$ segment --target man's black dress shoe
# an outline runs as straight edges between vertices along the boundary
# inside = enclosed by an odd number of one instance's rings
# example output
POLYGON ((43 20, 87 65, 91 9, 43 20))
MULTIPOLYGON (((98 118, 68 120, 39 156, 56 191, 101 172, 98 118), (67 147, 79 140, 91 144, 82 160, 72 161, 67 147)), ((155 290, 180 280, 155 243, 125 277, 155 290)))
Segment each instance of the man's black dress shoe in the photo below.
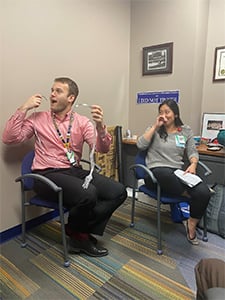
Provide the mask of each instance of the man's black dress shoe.
POLYGON ((90 240, 79 240, 71 239, 70 237, 69 244, 69 252, 72 253, 78 253, 82 252, 90 256, 95 257, 100 257, 108 255, 108 251, 106 248, 100 247, 96 247, 96 245, 90 240))

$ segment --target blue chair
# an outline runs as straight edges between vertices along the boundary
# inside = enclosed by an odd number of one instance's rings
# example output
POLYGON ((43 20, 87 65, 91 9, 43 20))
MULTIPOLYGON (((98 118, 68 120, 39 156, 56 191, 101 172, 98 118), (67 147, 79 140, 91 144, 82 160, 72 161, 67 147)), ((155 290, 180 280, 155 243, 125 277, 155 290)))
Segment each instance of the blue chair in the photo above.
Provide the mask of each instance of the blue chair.
MULTIPOLYGON (((129 169, 133 172, 134 176, 134 183, 132 187, 132 201, 131 216, 131 220, 130 227, 134 227, 135 204, 136 196, 136 192, 140 192, 143 193, 151 198, 155 199, 157 202, 157 254, 161 255, 163 253, 162 249, 161 232, 161 204, 168 204, 172 205, 176 203, 183 202, 188 202, 189 198, 184 196, 174 197, 170 195, 166 195, 161 193, 160 185, 155 177, 151 171, 147 167, 145 161, 146 151, 139 151, 135 158, 135 164, 131 165, 129 169), (156 185, 156 190, 150 189, 144 184, 138 187, 138 180, 143 179, 148 175, 156 185)), ((204 176, 207 176, 211 174, 211 171, 206 165, 199 161, 198 165, 204 169, 204 176)), ((204 226, 203 235, 203 241, 208 241, 207 235, 206 220, 206 213, 203 219, 204 226)))
MULTIPOLYGON (((58 210, 61 224, 61 232, 63 245, 64 261, 64 266, 69 268, 70 262, 68 256, 68 249, 65 230, 64 213, 68 210, 63 207, 63 192, 62 188, 58 186, 53 182, 44 176, 38 174, 32 173, 31 168, 34 156, 34 151, 30 151, 30 152, 26 154, 22 161, 21 170, 21 176, 15 179, 16 182, 20 182, 21 186, 21 198, 22 220, 22 242, 21 246, 25 248, 27 244, 26 241, 26 207, 32 205, 58 210), (57 195, 57 202, 53 201, 49 199, 44 199, 37 195, 29 197, 29 192, 33 190, 34 180, 39 180, 48 185, 57 195)), ((101 169, 99 166, 94 165, 98 173, 101 169)), ((81 161, 90 165, 89 161, 82 159, 81 161)))

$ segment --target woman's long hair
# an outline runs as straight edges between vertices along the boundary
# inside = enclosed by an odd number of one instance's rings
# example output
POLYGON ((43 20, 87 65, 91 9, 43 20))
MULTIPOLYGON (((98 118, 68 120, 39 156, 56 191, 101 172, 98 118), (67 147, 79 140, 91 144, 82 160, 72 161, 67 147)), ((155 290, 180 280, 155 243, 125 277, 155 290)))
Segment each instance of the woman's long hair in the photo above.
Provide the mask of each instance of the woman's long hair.
MULTIPOLYGON (((167 99, 160 104, 158 108, 158 113, 160 110, 160 109, 163 105, 167 105, 173 112, 175 116, 175 125, 177 128, 183 125, 183 123, 180 117, 179 107, 175 101, 171 99, 167 99)), ((164 138, 166 140, 168 135, 167 133, 164 125, 163 125, 159 128, 158 132, 161 138, 164 138)))

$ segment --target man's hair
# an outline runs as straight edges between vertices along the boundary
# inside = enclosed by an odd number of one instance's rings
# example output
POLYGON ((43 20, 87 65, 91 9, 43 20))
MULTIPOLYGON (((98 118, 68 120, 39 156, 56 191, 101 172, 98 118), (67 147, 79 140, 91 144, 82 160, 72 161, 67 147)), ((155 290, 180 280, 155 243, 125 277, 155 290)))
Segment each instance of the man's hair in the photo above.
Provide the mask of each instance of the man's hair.
POLYGON ((79 93, 79 89, 77 84, 71 79, 66 77, 60 77, 53 80, 56 82, 60 82, 64 84, 67 84, 69 88, 69 91, 68 96, 73 95, 74 95, 75 99, 74 100, 76 99, 79 93))

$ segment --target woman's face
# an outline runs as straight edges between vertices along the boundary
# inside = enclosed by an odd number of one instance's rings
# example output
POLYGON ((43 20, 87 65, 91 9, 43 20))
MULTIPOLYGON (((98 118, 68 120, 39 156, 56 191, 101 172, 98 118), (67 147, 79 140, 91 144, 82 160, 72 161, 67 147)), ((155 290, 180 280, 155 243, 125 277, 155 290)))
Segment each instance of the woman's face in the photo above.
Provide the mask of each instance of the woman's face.
POLYGON ((168 105, 165 104, 161 106, 159 111, 159 115, 163 120, 165 128, 166 127, 170 127, 170 126, 175 124, 175 115, 174 113, 168 105))

